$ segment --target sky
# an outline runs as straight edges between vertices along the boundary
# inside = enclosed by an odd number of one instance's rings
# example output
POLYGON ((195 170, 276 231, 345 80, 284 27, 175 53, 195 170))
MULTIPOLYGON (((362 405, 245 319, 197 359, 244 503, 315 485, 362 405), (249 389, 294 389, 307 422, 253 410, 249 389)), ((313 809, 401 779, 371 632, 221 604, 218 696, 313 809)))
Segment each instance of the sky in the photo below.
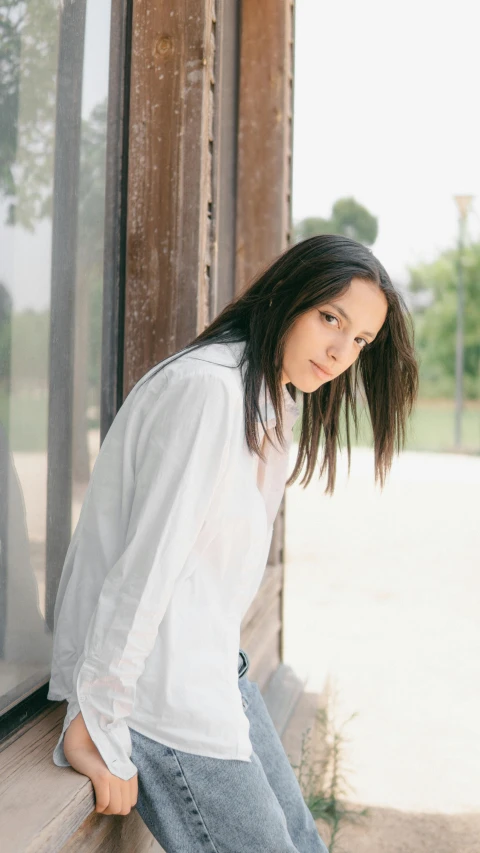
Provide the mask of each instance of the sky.
POLYGON ((408 280, 408 266, 433 260, 442 249, 455 247, 458 234, 458 208, 452 196, 462 193, 475 196, 467 225, 468 239, 480 240, 480 113, 478 107, 480 64, 478 45, 478 2, 473 0, 442 4, 428 0, 404 0, 401 4, 375 0, 344 0, 340 3, 329 3, 318 0, 296 0, 295 35, 293 172, 293 220, 316 215, 327 218, 336 199, 351 196, 379 219, 379 233, 372 250, 396 281, 404 283, 408 280))

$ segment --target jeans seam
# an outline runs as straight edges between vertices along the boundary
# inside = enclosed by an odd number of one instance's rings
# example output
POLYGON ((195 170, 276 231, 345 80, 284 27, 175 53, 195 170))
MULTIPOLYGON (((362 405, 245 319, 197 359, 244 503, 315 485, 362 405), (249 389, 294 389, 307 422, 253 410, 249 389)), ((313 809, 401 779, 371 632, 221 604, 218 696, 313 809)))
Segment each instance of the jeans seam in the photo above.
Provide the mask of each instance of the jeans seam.
POLYGON ((199 808, 197 803, 184 772, 179 758, 175 749, 172 750, 178 766, 193 802, 202 822, 205 831, 208 836, 211 845, 214 853, 219 853, 218 849, 214 843, 203 816, 199 808))

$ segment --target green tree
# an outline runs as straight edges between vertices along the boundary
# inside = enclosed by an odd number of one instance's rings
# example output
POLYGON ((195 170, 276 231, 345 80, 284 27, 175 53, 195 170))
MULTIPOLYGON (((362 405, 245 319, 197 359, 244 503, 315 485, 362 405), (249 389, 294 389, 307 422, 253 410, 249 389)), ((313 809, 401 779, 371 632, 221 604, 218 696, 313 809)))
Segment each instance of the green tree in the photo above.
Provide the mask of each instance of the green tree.
MULTIPOLYGON (((441 253, 435 261, 409 268, 410 281, 409 288, 413 296, 417 348, 420 360, 420 372, 424 396, 453 396, 455 387, 455 358, 457 309, 458 253, 456 249, 448 249, 441 253)), ((473 400, 480 398, 480 242, 464 247, 462 260, 465 287, 464 384, 466 396, 473 400)))
POLYGON ((324 219, 319 217, 308 217, 294 224, 294 232, 295 242, 299 242, 302 240, 321 234, 333 233, 333 228, 331 220, 324 219))
POLYGON ((378 235, 378 219, 352 197, 347 197, 336 201, 333 206, 331 215, 329 219, 314 217, 305 218, 294 225, 295 242, 320 234, 340 234, 356 240, 368 246, 373 245, 378 235))
POLYGON ((38 0, 28 3, 23 0, 0 0, 0 194, 11 200, 7 208, 6 225, 20 224, 29 231, 33 231, 36 221, 51 215, 53 158, 55 115, 59 3, 55 0, 38 0))

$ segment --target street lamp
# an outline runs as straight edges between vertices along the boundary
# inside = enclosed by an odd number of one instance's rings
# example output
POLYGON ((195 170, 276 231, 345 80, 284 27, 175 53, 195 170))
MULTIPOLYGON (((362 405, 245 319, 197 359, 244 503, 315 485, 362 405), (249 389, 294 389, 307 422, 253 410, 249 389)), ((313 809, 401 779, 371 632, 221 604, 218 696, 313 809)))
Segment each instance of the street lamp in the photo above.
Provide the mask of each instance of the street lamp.
POLYGON ((474 196, 467 195, 454 196, 459 212, 459 222, 457 268, 458 281, 457 286, 457 317, 456 340, 456 358, 455 381, 456 391, 455 414, 455 449, 461 449, 462 439, 463 380, 464 368, 464 290, 463 267, 462 259, 466 224, 469 209, 474 196))

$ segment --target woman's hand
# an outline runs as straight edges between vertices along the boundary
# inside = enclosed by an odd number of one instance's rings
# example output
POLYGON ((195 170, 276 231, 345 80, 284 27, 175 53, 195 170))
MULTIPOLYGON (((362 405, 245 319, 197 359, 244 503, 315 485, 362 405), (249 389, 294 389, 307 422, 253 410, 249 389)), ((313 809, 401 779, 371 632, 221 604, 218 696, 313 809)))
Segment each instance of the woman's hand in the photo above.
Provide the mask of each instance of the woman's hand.
POLYGON ((80 712, 70 723, 64 735, 64 753, 71 766, 78 772, 90 778, 94 787, 96 804, 95 811, 107 815, 119 814, 126 815, 136 805, 138 794, 138 773, 129 780, 124 780, 110 773, 96 746, 90 736, 80 712))

